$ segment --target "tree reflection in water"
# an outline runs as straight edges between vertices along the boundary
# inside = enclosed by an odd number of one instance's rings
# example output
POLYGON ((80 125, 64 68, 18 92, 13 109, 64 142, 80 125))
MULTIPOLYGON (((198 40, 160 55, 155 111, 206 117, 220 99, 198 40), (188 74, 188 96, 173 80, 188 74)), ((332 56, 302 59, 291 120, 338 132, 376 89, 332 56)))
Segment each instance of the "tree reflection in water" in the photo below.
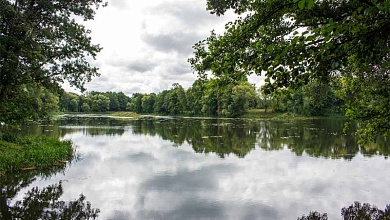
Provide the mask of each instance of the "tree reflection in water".
POLYGON ((365 156, 382 155, 386 157, 390 155, 390 143, 379 139, 377 143, 368 143, 364 145, 358 145, 355 134, 356 128, 351 126, 348 131, 344 132, 344 120, 336 119, 328 119, 288 121, 267 121, 243 119, 225 119, 209 118, 205 119, 189 118, 147 117, 136 120, 124 120, 112 118, 105 118, 71 117, 58 121, 59 131, 53 129, 53 133, 63 136, 70 133, 82 131, 85 135, 97 136, 101 135, 110 136, 123 136, 127 130, 131 131, 135 134, 154 136, 158 135, 164 140, 170 140, 176 148, 186 142, 191 145, 196 153, 215 153, 223 158, 231 154, 242 158, 257 147, 269 151, 287 149, 299 156, 304 154, 315 157, 350 160, 359 153, 365 156))
POLYGON ((48 178, 56 173, 64 171, 65 166, 58 166, 47 170, 20 171, 9 175, 3 174, 0 178, 0 185, 1 189, 0 194, 0 219, 95 219, 101 210, 97 209, 91 208, 91 204, 87 201, 85 201, 86 197, 82 195, 76 200, 67 202, 59 200, 63 193, 62 182, 40 189, 36 187, 29 190, 21 201, 13 201, 15 196, 23 189, 27 187, 39 177, 44 178, 48 178))
POLYGON ((232 119, 154 119, 150 118, 131 122, 133 133, 146 135, 159 136, 163 139, 172 141, 175 146, 180 146, 186 141, 191 145, 195 152, 200 153, 215 153, 222 158, 231 154, 235 155, 242 158, 257 147, 269 151, 281 150, 287 148, 293 152, 298 156, 305 154, 315 157, 322 157, 336 159, 342 158, 350 160, 359 152, 366 156, 379 155, 383 155, 387 157, 390 153, 390 144, 379 140, 377 143, 370 143, 363 145, 358 145, 353 127, 345 133, 343 132, 344 122, 340 120, 315 120, 288 122, 267 121, 232 119))
MULTIPOLYGON (((299 156, 303 155, 333 159, 341 159, 350 160, 359 154, 366 156, 381 155, 387 157, 390 153, 390 146, 388 142, 380 141, 364 145, 358 145, 353 128, 344 134, 344 120, 314 120, 294 121, 290 122, 230 119, 161 118, 150 117, 136 120, 121 120, 110 118, 79 118, 65 119, 58 122, 57 131, 53 127, 53 132, 63 137, 68 134, 81 131, 86 135, 95 136, 99 135, 114 138, 127 135, 131 132, 136 135, 157 136, 164 140, 171 141, 176 148, 186 143, 197 153, 213 153, 223 158, 233 154, 240 158, 246 157, 252 150, 259 149, 270 151, 288 150, 299 156)), ((73 213, 78 216, 85 216, 85 218, 95 218, 100 211, 92 209, 83 196, 72 202, 65 203, 58 200, 62 191, 61 183, 44 189, 40 191, 36 189, 31 191, 25 198, 26 202, 14 202, 11 208, 10 202, 20 189, 28 186, 38 174, 28 174, 25 178, 26 173, 21 172, 16 180, 0 179, 0 183, 2 188, 0 201, 1 217, 5 218, 9 216, 17 218, 23 218, 13 213, 21 210, 30 212, 28 204, 38 203, 37 213, 43 218, 46 210, 50 210, 60 218, 60 213, 73 213), (51 200, 46 198, 48 194, 58 195, 51 200)), ((348 208, 343 209, 346 216, 352 216, 354 212, 363 213, 358 210, 372 210, 372 208, 367 209, 367 205, 359 206, 355 204, 348 208)), ((327 219, 326 215, 317 212, 313 212, 301 219, 327 219)), ((292 215, 293 219, 297 217, 292 215)))

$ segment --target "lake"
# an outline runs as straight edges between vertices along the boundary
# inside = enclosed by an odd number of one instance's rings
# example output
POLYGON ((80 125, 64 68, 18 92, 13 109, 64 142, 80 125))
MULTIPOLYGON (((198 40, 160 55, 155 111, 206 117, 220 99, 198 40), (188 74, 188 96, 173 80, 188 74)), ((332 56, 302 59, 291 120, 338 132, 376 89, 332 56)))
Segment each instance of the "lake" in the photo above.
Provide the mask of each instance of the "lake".
MULTIPOLYGON (((289 122, 235 119, 149 117, 135 120, 101 117, 65 117, 50 125, 31 125, 23 129, 28 133, 51 135, 57 135, 64 139, 71 139, 77 147, 79 158, 67 165, 65 169, 53 175, 44 177, 31 175, 28 184, 20 184, 20 174, 5 177, 18 184, 15 190, 13 199, 8 200, 9 205, 18 200, 22 200, 25 194, 34 187, 43 188, 61 181, 63 190, 60 199, 64 201, 75 200, 82 193, 94 208, 100 208, 99 219, 294 219, 315 210, 328 214, 329 219, 341 219, 340 210, 356 201, 373 204, 382 210, 390 201, 390 162, 388 158, 390 147, 384 143, 361 146, 356 144, 353 128, 343 133, 344 121, 339 119, 303 120, 289 122)), ((2 191, 6 190, 3 182, 2 191)))

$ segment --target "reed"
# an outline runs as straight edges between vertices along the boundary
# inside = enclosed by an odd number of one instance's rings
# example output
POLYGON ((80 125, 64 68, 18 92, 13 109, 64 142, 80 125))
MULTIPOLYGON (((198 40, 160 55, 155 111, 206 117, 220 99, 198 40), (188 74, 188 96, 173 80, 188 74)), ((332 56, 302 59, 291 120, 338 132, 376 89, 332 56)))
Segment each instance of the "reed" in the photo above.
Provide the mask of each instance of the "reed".
POLYGON ((45 168, 53 166, 62 165, 74 157, 74 150, 72 142, 68 140, 61 140, 57 137, 39 136, 24 136, 12 134, 3 134, 0 138, 0 173, 17 170, 36 169, 45 168))

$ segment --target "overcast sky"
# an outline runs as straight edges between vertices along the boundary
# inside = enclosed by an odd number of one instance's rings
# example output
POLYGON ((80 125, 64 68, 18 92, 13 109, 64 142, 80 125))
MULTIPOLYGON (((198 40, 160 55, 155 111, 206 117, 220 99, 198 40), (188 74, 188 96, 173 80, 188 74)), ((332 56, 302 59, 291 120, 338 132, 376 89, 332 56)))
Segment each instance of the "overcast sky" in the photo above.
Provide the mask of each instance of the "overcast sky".
MULTIPOLYGON (((192 56, 193 51, 192 46, 197 42, 209 36, 211 30, 215 29, 219 33, 223 33, 225 23, 234 19, 233 13, 219 18, 206 11, 206 0, 108 0, 108 6, 98 10, 95 19, 85 24, 92 32, 93 43, 99 43, 103 48, 94 63, 100 70, 101 76, 93 79, 86 87, 88 91, 108 91, 123 92, 128 95, 138 92, 143 93, 160 92, 166 89, 170 89, 173 83, 179 83, 185 88, 190 87, 196 78, 190 67, 187 59, 192 56)), ((257 84, 261 80, 257 77, 250 77, 250 81, 257 84)), ((70 90, 65 86, 66 90, 70 90)))

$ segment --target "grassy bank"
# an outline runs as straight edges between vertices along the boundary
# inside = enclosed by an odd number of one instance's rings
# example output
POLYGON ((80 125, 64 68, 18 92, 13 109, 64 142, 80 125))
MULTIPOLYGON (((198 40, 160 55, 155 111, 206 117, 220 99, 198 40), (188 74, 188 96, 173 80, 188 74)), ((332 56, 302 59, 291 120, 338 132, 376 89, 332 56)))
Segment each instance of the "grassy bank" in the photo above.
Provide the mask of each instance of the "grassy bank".
POLYGON ((142 116, 136 113, 132 112, 110 112, 109 114, 110 116, 121 117, 128 117, 137 118, 141 118, 142 116))
POLYGON ((22 136, 10 134, 4 134, 0 139, 0 173, 10 171, 28 169, 33 169, 44 168, 63 164, 72 159, 74 155, 73 145, 71 141, 60 141, 57 137, 37 136, 22 136))

